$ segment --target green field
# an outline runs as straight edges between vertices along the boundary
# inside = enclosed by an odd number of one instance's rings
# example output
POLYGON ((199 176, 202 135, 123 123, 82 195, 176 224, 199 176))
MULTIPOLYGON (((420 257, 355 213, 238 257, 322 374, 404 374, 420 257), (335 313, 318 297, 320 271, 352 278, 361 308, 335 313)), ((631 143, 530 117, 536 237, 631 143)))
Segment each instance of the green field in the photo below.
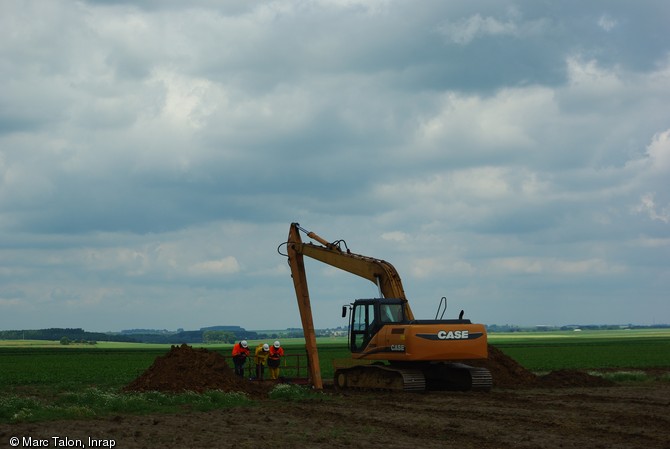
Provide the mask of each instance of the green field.
POLYGON ((533 371, 550 371, 564 368, 571 369, 593 369, 670 367, 670 330, 648 329, 635 330, 566 332, 502 334, 489 336, 489 342, 527 368, 533 371))
MULTIPOLYGON (((57 342, 16 340, 12 341, 0 341, 0 392, 17 387, 55 389, 92 386, 108 388, 120 388, 134 379, 150 366, 156 357, 165 354, 171 345, 101 342, 94 346, 73 344, 65 346, 57 342)), ((489 342, 532 371, 550 371, 564 368, 585 369, 670 367, 670 329, 642 329, 644 330, 535 332, 489 334, 489 342)), ((332 376, 333 362, 350 359, 346 338, 318 338, 321 370, 324 378, 332 376)), ((281 342, 287 354, 284 376, 291 377, 298 376, 291 366, 300 365, 300 377, 304 377, 306 360, 302 339, 286 339, 281 342)), ((229 356, 232 345, 203 345, 195 345, 229 356)), ((255 347, 257 341, 250 341, 250 347, 255 347)))
MULTIPOLYGON (((157 357, 165 354, 170 349, 170 345, 156 345, 102 342, 95 345, 61 345, 57 342, 33 341, 0 341, 0 422, 51 419, 58 417, 85 417, 117 412, 141 413, 182 410, 185 403, 198 410, 238 404, 245 399, 234 394, 178 395, 120 393, 121 389, 145 371, 157 357)), ((624 370, 639 368, 670 368, 670 330, 644 330, 562 332, 504 333, 489 335, 489 342, 530 370, 538 373, 566 368, 590 370, 618 368, 624 370)), ((323 379, 332 378, 334 361, 350 359, 345 338, 318 338, 320 363, 323 379)), ((301 339, 281 341, 287 355, 281 374, 289 378, 306 377, 304 344, 301 339), (293 365, 300 365, 299 373, 293 365)), ((197 345, 229 356, 232 345, 197 345)), ((253 348, 256 342, 250 340, 250 344, 253 348)))

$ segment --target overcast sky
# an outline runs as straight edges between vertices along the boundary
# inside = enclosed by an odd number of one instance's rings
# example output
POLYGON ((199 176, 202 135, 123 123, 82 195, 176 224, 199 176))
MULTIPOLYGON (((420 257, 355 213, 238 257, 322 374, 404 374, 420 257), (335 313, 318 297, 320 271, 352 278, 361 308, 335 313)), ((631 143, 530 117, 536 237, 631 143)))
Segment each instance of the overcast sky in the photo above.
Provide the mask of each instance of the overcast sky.
MULTIPOLYGON (((353 252, 387 260, 398 269, 416 318, 434 318, 441 296, 448 297, 450 319, 464 309, 466 318, 485 324, 658 324, 670 321, 670 2, 659 1, 419 1, 332 0, 312 1, 0 1, 0 330, 79 326, 94 332, 135 328, 190 329, 216 325, 236 325, 255 330, 301 327, 287 260, 277 252, 293 221, 331 241, 343 238, 353 252)), ((358 298, 377 297, 376 285, 317 262, 306 262, 316 327, 346 326, 340 307, 358 298)))

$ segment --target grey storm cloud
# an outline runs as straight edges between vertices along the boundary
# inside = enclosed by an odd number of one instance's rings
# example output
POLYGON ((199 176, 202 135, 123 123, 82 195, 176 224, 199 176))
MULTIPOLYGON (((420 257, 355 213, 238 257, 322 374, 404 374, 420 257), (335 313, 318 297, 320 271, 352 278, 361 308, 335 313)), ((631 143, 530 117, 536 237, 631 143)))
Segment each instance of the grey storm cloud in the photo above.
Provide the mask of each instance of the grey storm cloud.
MULTIPOLYGON (((667 301, 670 198, 667 187, 670 165, 670 51, 666 30, 670 9, 663 0, 644 2, 425 2, 324 0, 320 1, 177 2, 45 1, 4 2, 0 6, 0 309, 0 328, 84 327, 90 330, 115 330, 134 327, 191 328, 232 323, 252 329, 295 327, 299 323, 288 268, 275 248, 286 239, 289 223, 295 220, 331 240, 345 239, 353 251, 386 259, 398 268, 417 315, 431 316, 441 295, 465 308, 473 320, 488 323, 648 323, 670 321, 667 301)), ((308 264, 317 326, 339 326, 339 305, 375 293, 375 286, 326 266, 308 264)))

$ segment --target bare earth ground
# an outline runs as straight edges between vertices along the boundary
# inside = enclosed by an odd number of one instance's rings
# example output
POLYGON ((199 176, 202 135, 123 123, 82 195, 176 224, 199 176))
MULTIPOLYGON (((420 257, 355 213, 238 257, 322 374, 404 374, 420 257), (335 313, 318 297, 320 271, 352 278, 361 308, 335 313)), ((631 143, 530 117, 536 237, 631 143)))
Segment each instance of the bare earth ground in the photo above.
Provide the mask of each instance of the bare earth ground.
POLYGON ((179 414, 142 416, 121 415, 91 420, 0 425, 0 448, 10 448, 10 437, 48 439, 49 447, 58 447, 51 438, 57 436, 87 443, 89 438, 114 440, 117 448, 295 448, 299 447, 332 449, 368 447, 401 448, 456 448, 463 449, 534 448, 538 449, 573 448, 670 449, 670 383, 666 381, 640 382, 614 385, 598 377, 575 371, 558 371, 539 378, 492 348, 488 365, 497 380, 491 392, 431 392, 427 393, 337 392, 326 389, 321 399, 298 402, 270 400, 265 393, 272 384, 260 382, 240 383, 220 359, 205 350, 196 351, 186 347, 176 347, 125 388, 137 391, 152 389, 175 391, 186 388, 196 390, 211 388, 247 391, 255 400, 254 405, 209 412, 184 412, 179 414), (207 385, 214 378, 218 379, 215 385, 207 385))
POLYGON ((666 381, 649 384, 608 387, 570 388, 497 389, 489 393, 432 392, 424 394, 360 393, 335 396, 325 400, 299 403, 259 400, 257 406, 201 413, 186 413, 177 415, 119 416, 96 420, 0 425, 0 448, 9 447, 10 436, 48 438, 59 436, 87 441, 88 437, 114 439, 118 448, 257 448, 261 447, 294 448, 300 447, 328 449, 370 447, 403 448, 621 448, 670 449, 670 385, 666 381))

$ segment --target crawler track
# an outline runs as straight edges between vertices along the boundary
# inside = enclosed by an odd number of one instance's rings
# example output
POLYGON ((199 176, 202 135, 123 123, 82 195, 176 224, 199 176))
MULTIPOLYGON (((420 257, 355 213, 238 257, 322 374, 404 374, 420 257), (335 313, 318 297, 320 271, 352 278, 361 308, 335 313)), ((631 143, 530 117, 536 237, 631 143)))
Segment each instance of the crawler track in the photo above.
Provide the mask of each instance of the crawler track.
POLYGON ((456 363, 443 364, 425 365, 419 369, 401 368, 384 365, 362 365, 349 368, 343 368, 336 370, 334 377, 334 384, 337 389, 379 390, 417 392, 428 390, 489 391, 492 386, 492 378, 489 370, 456 363))

